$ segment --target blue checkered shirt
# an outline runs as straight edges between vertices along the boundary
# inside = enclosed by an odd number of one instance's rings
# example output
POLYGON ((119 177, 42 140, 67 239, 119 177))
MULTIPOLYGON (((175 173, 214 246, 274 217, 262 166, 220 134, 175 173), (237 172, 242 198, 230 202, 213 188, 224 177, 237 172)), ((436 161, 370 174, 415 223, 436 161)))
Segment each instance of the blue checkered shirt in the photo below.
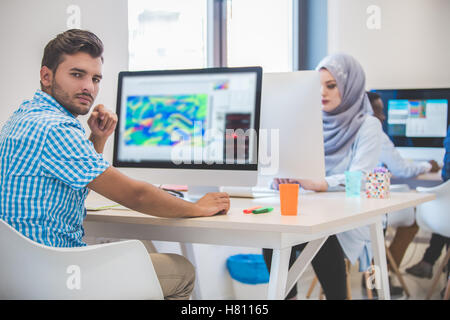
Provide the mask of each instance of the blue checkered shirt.
POLYGON ((86 185, 107 169, 110 165, 94 148, 93 144, 86 138, 85 131, 80 122, 54 99, 49 95, 38 89, 32 100, 25 101, 3 126, 0 135, 0 218, 30 239, 42 244, 55 247, 73 247, 86 245, 82 240, 84 233, 82 225, 86 212, 84 204, 88 191, 86 185))

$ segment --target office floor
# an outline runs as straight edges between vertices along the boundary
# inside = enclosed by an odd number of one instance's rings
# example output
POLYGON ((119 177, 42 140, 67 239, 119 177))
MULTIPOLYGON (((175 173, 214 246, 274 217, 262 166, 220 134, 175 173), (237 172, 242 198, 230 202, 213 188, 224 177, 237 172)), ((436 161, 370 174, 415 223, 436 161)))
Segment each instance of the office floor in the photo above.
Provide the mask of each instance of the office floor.
MULTIPOLYGON (((432 279, 424 279, 413 276, 405 272, 406 269, 415 264, 422 259, 423 254, 428 246, 428 242, 414 242, 408 247, 401 265, 400 269, 411 295, 408 299, 406 295, 400 296, 393 296, 392 299, 424 300, 432 283, 432 279)), ((367 299, 367 296, 362 292, 364 291, 361 286, 362 273, 359 272, 357 264, 351 268, 350 274, 351 278, 351 287, 352 299, 367 299)), ((299 299, 305 299, 309 287, 314 276, 312 267, 308 267, 298 284, 299 299)), ((433 300, 441 300, 440 293, 445 286, 447 282, 444 272, 443 273, 438 284, 435 289, 431 298, 433 300)), ((313 299, 317 300, 319 297, 319 287, 317 284, 309 299, 313 299)), ((444 249, 441 256, 435 265, 433 275, 444 257, 444 249)), ((391 279, 394 285, 399 286, 400 285, 396 277, 391 274, 391 279)))

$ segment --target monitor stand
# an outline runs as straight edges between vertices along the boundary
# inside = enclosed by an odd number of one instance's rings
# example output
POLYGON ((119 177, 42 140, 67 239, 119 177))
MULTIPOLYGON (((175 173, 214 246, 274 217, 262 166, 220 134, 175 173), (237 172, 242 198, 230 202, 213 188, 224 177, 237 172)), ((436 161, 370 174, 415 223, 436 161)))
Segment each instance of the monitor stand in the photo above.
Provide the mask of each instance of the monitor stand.
POLYGON ((280 193, 276 190, 273 190, 266 187, 257 187, 259 186, 252 187, 230 186, 225 186, 227 187, 222 187, 220 188, 221 192, 225 192, 229 194, 230 197, 243 198, 250 198, 271 197, 276 196, 280 193))

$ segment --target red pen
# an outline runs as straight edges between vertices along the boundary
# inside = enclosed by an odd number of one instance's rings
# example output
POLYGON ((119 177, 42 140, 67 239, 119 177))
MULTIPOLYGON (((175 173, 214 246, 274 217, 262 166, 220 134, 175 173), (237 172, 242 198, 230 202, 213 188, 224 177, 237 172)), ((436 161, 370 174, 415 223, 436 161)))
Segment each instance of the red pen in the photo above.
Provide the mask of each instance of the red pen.
POLYGON ((252 213, 252 211, 263 207, 261 206, 254 206, 256 207, 247 208, 249 209, 245 209, 242 211, 246 214, 252 213))

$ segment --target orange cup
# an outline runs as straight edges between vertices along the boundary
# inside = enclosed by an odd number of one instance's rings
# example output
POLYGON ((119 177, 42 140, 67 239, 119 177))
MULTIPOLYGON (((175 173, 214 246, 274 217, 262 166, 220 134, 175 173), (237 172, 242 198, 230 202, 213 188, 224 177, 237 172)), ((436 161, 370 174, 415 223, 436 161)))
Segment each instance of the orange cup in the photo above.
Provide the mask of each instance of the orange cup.
POLYGON ((298 200, 299 184, 280 184, 279 187, 280 195, 281 215, 285 215, 292 216, 298 214, 298 200))

